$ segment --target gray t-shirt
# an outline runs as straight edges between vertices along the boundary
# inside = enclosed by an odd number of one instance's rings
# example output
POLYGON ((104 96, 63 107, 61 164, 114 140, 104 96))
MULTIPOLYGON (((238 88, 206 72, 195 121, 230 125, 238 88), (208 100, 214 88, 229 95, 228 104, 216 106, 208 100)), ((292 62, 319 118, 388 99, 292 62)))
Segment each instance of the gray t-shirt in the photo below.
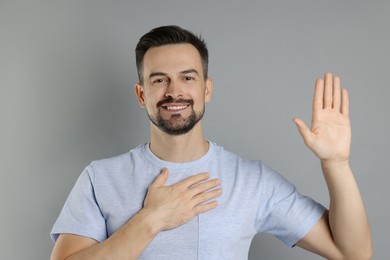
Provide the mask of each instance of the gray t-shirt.
POLYGON ((129 220, 142 208, 147 189, 164 167, 168 168, 170 172, 167 185, 176 183, 192 175, 203 172, 209 172, 212 178, 220 178, 223 194, 217 198, 219 205, 211 211, 198 215, 187 223, 175 229, 160 232, 145 250, 139 259, 242 259, 247 259, 250 245, 253 238, 257 233, 264 232, 272 234, 291 247, 308 232, 324 213, 325 208, 310 198, 300 195, 294 186, 280 175, 259 161, 245 160, 210 141, 210 147, 207 153, 198 160, 186 163, 174 163, 162 161, 151 152, 148 144, 141 145, 127 153, 116 157, 92 162, 81 174, 70 194, 50 234, 55 242, 60 233, 70 233, 92 238, 100 242, 105 240, 129 220))

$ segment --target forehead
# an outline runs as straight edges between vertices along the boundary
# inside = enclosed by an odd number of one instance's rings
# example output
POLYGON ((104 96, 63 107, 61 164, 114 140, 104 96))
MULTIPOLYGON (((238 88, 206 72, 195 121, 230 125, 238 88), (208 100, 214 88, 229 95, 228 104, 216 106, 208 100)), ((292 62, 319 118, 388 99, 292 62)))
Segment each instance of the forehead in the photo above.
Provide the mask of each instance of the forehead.
POLYGON ((143 64, 144 76, 152 72, 156 72, 173 73, 185 70, 192 69, 196 69, 198 72, 203 74, 201 58, 199 53, 193 45, 189 44, 170 44, 157 47, 153 47, 148 50, 145 54, 143 64))

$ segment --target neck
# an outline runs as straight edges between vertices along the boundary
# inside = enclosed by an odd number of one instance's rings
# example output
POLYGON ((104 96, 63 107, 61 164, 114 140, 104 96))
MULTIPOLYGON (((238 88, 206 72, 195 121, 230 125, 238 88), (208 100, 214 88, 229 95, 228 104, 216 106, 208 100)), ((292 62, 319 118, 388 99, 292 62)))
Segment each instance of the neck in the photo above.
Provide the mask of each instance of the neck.
POLYGON ((188 162, 196 160, 203 156, 208 150, 209 146, 208 142, 204 139, 201 127, 201 122, 198 122, 191 131, 185 134, 176 136, 169 135, 163 132, 151 123, 151 137, 150 148, 153 154, 162 160, 172 162, 188 162))

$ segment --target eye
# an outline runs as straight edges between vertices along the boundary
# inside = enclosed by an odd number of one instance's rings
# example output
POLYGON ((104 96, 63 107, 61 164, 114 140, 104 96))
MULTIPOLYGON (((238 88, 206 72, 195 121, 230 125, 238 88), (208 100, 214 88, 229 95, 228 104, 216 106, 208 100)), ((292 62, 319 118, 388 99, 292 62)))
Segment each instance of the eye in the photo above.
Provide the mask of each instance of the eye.
POLYGON ((166 78, 157 78, 153 80, 152 81, 152 85, 156 85, 156 86, 160 85, 164 85, 168 83, 168 79, 166 78))
POLYGON ((185 76, 184 79, 186 81, 190 81, 194 80, 194 77, 189 76, 185 76))

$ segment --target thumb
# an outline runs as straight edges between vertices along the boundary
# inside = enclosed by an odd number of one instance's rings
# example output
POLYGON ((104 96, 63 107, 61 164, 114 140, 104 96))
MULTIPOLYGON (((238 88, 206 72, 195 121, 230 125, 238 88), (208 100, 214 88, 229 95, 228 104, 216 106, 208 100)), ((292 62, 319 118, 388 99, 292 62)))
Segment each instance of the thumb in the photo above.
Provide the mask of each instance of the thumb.
POLYGON ((166 182, 168 178, 169 172, 167 168, 163 168, 160 174, 159 174, 151 185, 151 187, 157 187, 164 186, 164 185, 166 182))
POLYGON ((310 130, 307 126, 301 119, 297 118, 293 118, 293 121, 296 125, 300 134, 302 137, 305 143, 306 144, 310 143, 312 136, 312 134, 310 130))

